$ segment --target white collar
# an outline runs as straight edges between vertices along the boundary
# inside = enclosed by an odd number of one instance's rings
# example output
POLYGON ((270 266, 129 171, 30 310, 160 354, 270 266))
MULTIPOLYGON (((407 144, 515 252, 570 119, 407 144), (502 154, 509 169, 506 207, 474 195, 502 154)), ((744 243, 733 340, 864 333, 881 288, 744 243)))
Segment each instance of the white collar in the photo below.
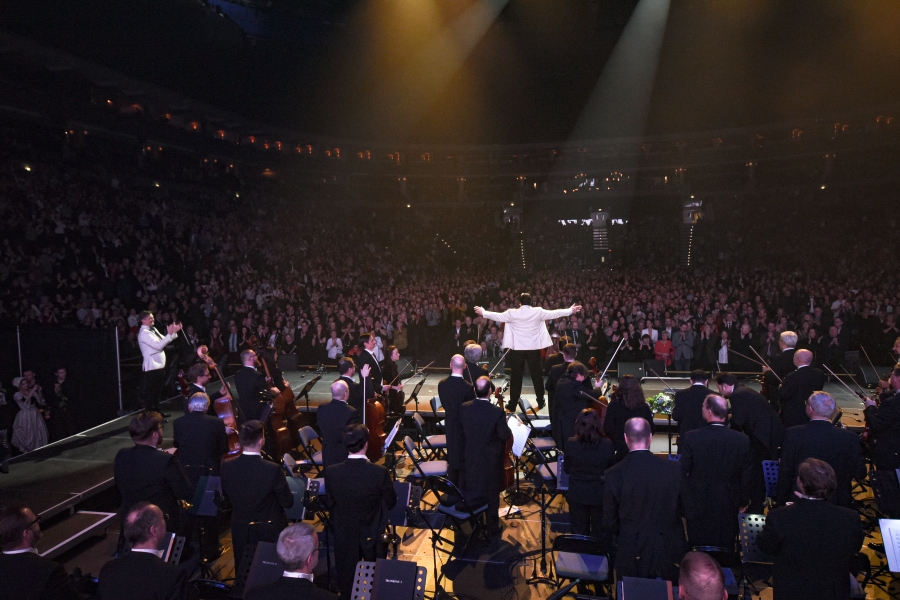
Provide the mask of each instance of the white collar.
POLYGON ((491 398, 476 398, 476 400, 479 400, 491 403, 491 398))
POLYGON ((250 456, 261 456, 260 452, 249 451, 247 450, 243 450, 241 455, 250 456))
POLYGON ((464 376, 461 374, 452 373, 451 372, 450 377, 457 377, 461 378, 464 376))
POLYGON ((3 554, 8 555, 22 554, 27 553, 31 553, 38 554, 37 548, 29 547, 31 548, 19 549, 20 550, 3 551, 3 554))
POLYGON ((138 549, 134 548, 130 551, 135 552, 152 554, 160 558, 162 558, 163 551, 156 549, 138 549))
POLYGON ((304 573, 298 572, 284 571, 283 574, 284 577, 300 579, 306 579, 312 582, 314 579, 314 575, 311 573, 304 573))
POLYGON ((364 455, 354 455, 352 454, 347 456, 348 459, 357 459, 368 460, 368 458, 364 455))
POLYGON ((205 387, 196 383, 194 383, 194 385, 204 392, 205 392, 205 387))
POLYGON ((696 386, 707 387, 707 384, 705 384, 701 382, 692 383, 692 386, 696 386))

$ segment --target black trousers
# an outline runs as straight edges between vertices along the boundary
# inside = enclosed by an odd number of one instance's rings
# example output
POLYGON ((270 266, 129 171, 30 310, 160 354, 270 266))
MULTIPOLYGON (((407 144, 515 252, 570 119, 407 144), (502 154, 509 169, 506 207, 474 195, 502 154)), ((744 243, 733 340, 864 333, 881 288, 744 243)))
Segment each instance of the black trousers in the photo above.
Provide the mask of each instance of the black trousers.
POLYGON ((593 536, 601 540, 603 534, 602 527, 602 505, 598 505, 582 504, 574 502, 568 502, 570 521, 573 533, 581 535, 593 536))
POLYGON ((514 405, 518 408, 518 403, 521 396, 522 385, 525 363, 527 363, 533 382, 536 398, 539 404, 544 404, 544 390, 543 373, 541 363, 540 350, 510 350, 507 356, 511 372, 510 387, 510 397, 508 405, 514 405))
POLYGON ((139 400, 144 409, 148 411, 159 411, 159 399, 164 388, 166 375, 165 368, 143 372, 140 387, 139 396, 139 400))

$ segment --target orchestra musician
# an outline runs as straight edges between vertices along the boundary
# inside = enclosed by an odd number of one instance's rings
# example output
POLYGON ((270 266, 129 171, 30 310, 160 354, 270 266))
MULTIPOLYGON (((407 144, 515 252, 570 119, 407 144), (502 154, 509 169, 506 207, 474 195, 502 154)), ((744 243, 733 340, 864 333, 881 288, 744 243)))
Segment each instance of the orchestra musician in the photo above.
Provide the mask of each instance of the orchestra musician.
POLYGON ((626 375, 619 379, 617 390, 610 400, 604 427, 604 431, 613 442, 616 449, 616 460, 620 462, 628 452, 628 448, 624 435, 626 422, 637 417, 644 419, 649 425, 651 437, 654 431, 652 411, 647 403, 639 380, 630 375, 626 375))
POLYGON ((552 432, 552 437, 556 442, 558 447, 568 438, 563 437, 560 431, 560 419, 558 413, 558 405, 555 400, 556 396, 556 389, 559 381, 566 372, 570 364, 575 361, 577 349, 573 344, 567 343, 563 347, 562 351, 561 362, 553 364, 549 367, 547 374, 546 390, 548 394, 549 405, 548 409, 552 432))
MULTIPOLYGON (((343 381, 347 384, 349 392, 348 404, 362 415, 364 410, 363 401, 363 392, 362 385, 354 380, 354 376, 356 373, 356 365, 353 359, 349 357, 344 357, 338 361, 338 367, 339 379, 343 381)), ((367 380, 370 370, 370 365, 363 365, 360 372, 361 378, 367 380)), ((368 382, 366 393, 368 398, 374 397, 374 392, 368 382)))
MULTIPOLYGON (((556 442, 558 447, 562 447, 565 442, 575 434, 575 422, 584 409, 591 407, 592 399, 597 399, 601 396, 598 390, 594 391, 587 367, 580 362, 574 361, 569 363, 566 372, 559 380, 556 386, 554 401, 560 439, 556 442)), ((566 348, 575 346, 569 344, 566 348)))
POLYGON ((528 293, 522 293, 519 298, 520 307, 500 313, 486 310, 482 307, 475 306, 475 311, 478 315, 494 321, 506 324, 503 336, 502 347, 509 350, 508 358, 510 366, 510 398, 507 404, 507 410, 515 411, 519 404, 525 363, 527 363, 533 383, 538 406, 544 407, 544 390, 540 351, 552 344, 545 321, 566 317, 581 311, 581 306, 576 304, 564 309, 550 310, 531 306, 533 297, 528 293))
POLYGON ((331 385, 332 399, 319 407, 317 411, 317 424, 320 430, 322 442, 322 452, 323 468, 342 462, 347 458, 348 453, 343 438, 348 425, 361 423, 361 416, 359 412, 348 404, 349 389, 344 379, 339 379, 331 385))
POLYGON ((778 390, 787 375, 795 369, 793 358, 796 351, 798 336, 794 331, 783 331, 779 336, 778 344, 782 352, 772 359, 770 366, 762 365, 764 379, 768 393, 767 397, 774 408, 778 411, 778 390))
POLYGON ((465 402, 459 409, 464 451, 465 485, 463 490, 470 503, 477 505, 483 501, 487 501, 486 522, 489 535, 499 535, 502 530, 499 521, 499 495, 501 491, 502 461, 505 450, 505 441, 513 435, 506 421, 506 415, 502 408, 491 403, 490 396, 490 378, 482 377, 475 381, 476 399, 465 402))
POLYGON ((864 412, 867 427, 875 440, 874 462, 875 468, 879 470, 892 470, 900 467, 900 363, 891 372, 887 383, 889 388, 880 394, 880 403, 871 397, 866 399, 864 412))
POLYGON ((197 362, 189 367, 184 376, 189 384, 185 400, 184 412, 187 414, 190 410, 188 405, 190 399, 194 394, 201 393, 206 394, 209 399, 208 415, 216 416, 214 404, 217 399, 227 396, 226 388, 222 386, 219 391, 212 394, 207 393, 206 387, 211 379, 211 375, 208 364, 202 362, 197 362))
POLYGON ((387 385, 390 381, 385 382, 380 362, 376 356, 377 338, 373 332, 365 333, 360 336, 360 343, 363 347, 363 350, 358 357, 358 364, 360 369, 360 373, 365 379, 366 399, 372 398, 375 394, 387 393, 391 387, 387 385), (369 367, 367 376, 362 374, 362 369, 367 366, 369 367))
POLYGON ((389 398, 389 407, 391 415, 402 415, 405 411, 403 384, 400 379, 397 361, 400 357, 400 353, 396 346, 392 345, 388 347, 381 365, 385 388, 389 398))
MULTIPOLYGON (((481 359, 483 352, 481 347, 473 342, 466 345, 464 349, 465 365, 465 369, 463 373, 463 377, 470 385, 474 386, 474 381, 483 376, 489 376, 489 372, 483 367, 477 364, 477 361, 481 359)), ((494 387, 492 383, 492 392, 494 387)))
POLYGON ((265 403, 262 394, 267 391, 278 394, 278 389, 272 387, 268 384, 264 375, 256 369, 260 364, 255 350, 249 349, 241 352, 242 368, 233 376, 238 395, 238 403, 242 419, 251 420, 259 420, 265 403))
POLYGON ((461 486, 465 481, 464 471, 465 463, 465 450, 464 439, 460 417, 460 409, 463 404, 476 398, 474 388, 465 378, 466 362, 461 355, 456 354, 451 359, 450 364, 451 374, 446 378, 440 381, 438 385, 438 394, 445 413, 445 429, 447 448, 448 478, 454 485, 461 486))

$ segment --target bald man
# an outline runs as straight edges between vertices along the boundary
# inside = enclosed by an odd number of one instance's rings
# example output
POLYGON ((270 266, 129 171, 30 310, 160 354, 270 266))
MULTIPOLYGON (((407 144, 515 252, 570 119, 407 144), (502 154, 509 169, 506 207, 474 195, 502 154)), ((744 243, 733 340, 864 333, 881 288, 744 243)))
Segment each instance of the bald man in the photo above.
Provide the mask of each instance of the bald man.
POLYGON ((794 352, 793 361, 796 369, 785 376, 783 383, 777 392, 781 409, 781 418, 786 428, 806 424, 810 420, 805 411, 806 401, 814 391, 823 389, 826 378, 825 373, 816 367, 812 367, 813 355, 809 350, 802 349, 794 352))
POLYGON ((342 379, 338 379, 331 386, 332 399, 319 407, 317 413, 317 422, 322 440, 323 468, 347 460, 348 452, 343 440, 344 431, 348 425, 361 423, 361 417, 358 411, 348 404, 350 390, 346 382, 342 379))
POLYGON ((730 409, 727 399, 719 395, 709 393, 703 401, 701 413, 706 425, 686 433, 682 439, 680 464, 684 485, 688 539, 690 547, 715 546, 733 551, 738 532, 738 514, 749 505, 752 470, 749 436, 729 428, 724 424, 730 409))
POLYGON ((449 376, 438 383, 438 395, 445 412, 445 432, 447 441, 448 479, 457 485, 461 485, 465 480, 464 471, 465 446, 459 414, 460 407, 466 402, 475 399, 474 385, 465 380, 466 360, 462 355, 456 354, 451 358, 450 365, 451 372, 449 376))
POLYGON ((712 557, 705 553, 692 551, 687 553, 682 560, 680 565, 679 576, 678 596, 679 600, 727 600, 728 596, 725 586, 724 575, 718 562, 712 557))

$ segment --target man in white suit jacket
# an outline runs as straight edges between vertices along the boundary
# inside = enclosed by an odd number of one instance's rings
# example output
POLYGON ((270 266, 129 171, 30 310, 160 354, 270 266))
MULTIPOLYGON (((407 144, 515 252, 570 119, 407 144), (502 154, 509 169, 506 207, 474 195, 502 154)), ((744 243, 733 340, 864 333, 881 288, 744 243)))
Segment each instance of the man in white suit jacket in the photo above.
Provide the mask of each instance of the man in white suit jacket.
POLYGON ((139 393, 139 400, 146 411, 159 411, 159 399, 165 384, 165 368, 166 364, 165 347, 177 337, 177 333, 181 330, 181 324, 167 324, 167 333, 164 337, 154 326, 155 320, 152 312, 144 311, 140 313, 141 326, 137 337, 139 346, 143 359, 142 369, 143 373, 139 393))
POLYGON ((514 412, 517 408, 521 393, 524 365, 527 361, 539 407, 544 407, 544 388, 540 353, 541 349, 551 346, 552 342, 544 321, 570 316, 581 311, 581 305, 575 305, 567 309, 549 310, 531 306, 532 299, 529 293, 522 293, 519 299, 521 307, 500 313, 485 310, 481 307, 475 307, 475 311, 478 315, 497 322, 506 323, 503 335, 502 347, 509 350, 508 357, 511 372, 510 387, 510 398, 507 404, 507 409, 514 412))

